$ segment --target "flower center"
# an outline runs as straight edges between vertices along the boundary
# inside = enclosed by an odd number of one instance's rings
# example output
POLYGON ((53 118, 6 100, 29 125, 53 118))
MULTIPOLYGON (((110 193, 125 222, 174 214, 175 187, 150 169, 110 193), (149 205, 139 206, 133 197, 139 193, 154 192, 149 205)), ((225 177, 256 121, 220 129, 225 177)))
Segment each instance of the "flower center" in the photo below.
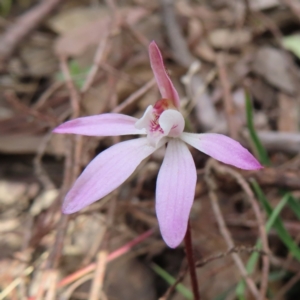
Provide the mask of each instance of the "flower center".
POLYGON ((172 104, 172 103, 170 100, 166 99, 163 98, 163 99, 158 100, 155 104, 152 110, 152 120, 150 120, 150 124, 149 129, 151 132, 155 132, 157 131, 161 133, 165 133, 164 132, 159 123, 159 118, 162 113, 166 110, 171 108, 172 109, 176 109, 172 104))
POLYGON ((147 137, 151 145, 156 147, 159 141, 164 137, 178 137, 182 133, 184 126, 184 121, 183 117, 180 112, 176 109, 170 100, 164 98, 157 101, 154 106, 149 106, 146 110, 142 118, 136 122, 135 127, 139 129, 146 129, 147 137))

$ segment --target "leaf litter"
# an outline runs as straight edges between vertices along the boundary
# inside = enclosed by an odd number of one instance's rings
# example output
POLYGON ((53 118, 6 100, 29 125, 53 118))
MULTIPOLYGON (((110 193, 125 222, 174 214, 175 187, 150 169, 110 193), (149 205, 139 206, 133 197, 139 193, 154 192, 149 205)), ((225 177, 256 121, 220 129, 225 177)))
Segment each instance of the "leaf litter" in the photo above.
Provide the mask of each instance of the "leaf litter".
MULTIPOLYGON (((197 2, 177 1, 173 7, 175 26, 170 19, 170 7, 157 1, 106 1, 100 4, 96 1, 69 1, 56 7, 28 29, 26 38, 13 41, 18 45, 2 64, 0 78, 0 230, 0 299, 58 299, 62 297, 94 300, 90 293, 94 267, 99 253, 113 253, 120 250, 124 256, 106 264, 101 291, 103 299, 158 299, 169 291, 169 284, 150 268, 154 262, 176 279, 186 265, 183 245, 172 251, 162 241, 157 229, 155 210, 155 181, 164 153, 157 153, 148 159, 118 190, 66 220, 61 216, 61 201, 75 178, 94 156, 121 140, 113 138, 85 138, 81 140, 55 136, 48 137, 51 130, 74 114, 70 92, 61 67, 62 59, 69 59, 67 66, 80 99, 79 114, 84 116, 109 112, 121 106, 122 112, 140 118, 144 108, 158 100, 159 94, 155 87, 146 87, 152 77, 147 51, 148 44, 154 39, 160 46, 169 73, 179 93, 188 117, 186 125, 191 132, 216 132, 231 135, 228 114, 237 129, 239 141, 255 154, 255 146, 249 135, 245 116, 244 93, 249 90, 252 99, 254 127, 263 146, 267 149, 272 166, 253 174, 237 171, 246 181, 254 176, 274 209, 287 190, 298 198, 300 194, 299 75, 299 24, 300 14, 295 0, 281 2, 273 0, 237 1, 214 0, 197 2), (95 62, 95 51, 103 41, 104 54, 86 92, 80 93, 95 62), (219 67, 224 68, 231 98, 225 99, 224 84, 219 77, 219 67), (187 64, 186 54, 199 62, 196 67, 187 64), (232 112, 225 109, 227 99, 232 102, 232 112), (142 235, 149 229, 155 230, 146 239, 142 235), (225 62, 218 66, 217 61, 221 53, 225 62), (140 240, 123 248, 129 242, 141 236, 140 240), (90 272, 79 274, 86 268, 90 268, 90 272), (187 48, 180 53, 183 42, 187 48), (63 283, 66 278, 71 278, 68 284, 63 283), (103 37, 108 33, 106 43, 103 37), (180 31, 173 30, 177 25, 180 31)), ((243 277, 231 258, 223 236, 219 231, 209 195, 211 189, 204 178, 208 160, 206 155, 191 149, 197 169, 197 184, 191 219, 195 259, 200 262, 220 253, 226 255, 201 266, 197 271, 202 299, 239 299, 234 289, 243 277)), ((236 247, 245 247, 237 254, 245 265, 258 238, 257 222, 248 201, 248 195, 240 188, 236 180, 216 170, 211 176, 218 188, 216 193, 226 225, 236 247)), ((259 292, 261 281, 268 283, 268 299, 298 299, 300 294, 299 282, 292 283, 299 275, 299 261, 289 254, 289 250, 275 230, 271 229, 268 235, 271 268, 267 279, 263 277, 262 265, 258 263, 250 277, 259 292), (271 280, 279 272, 283 275, 271 280)), ((1 20, 1 34, 7 32, 11 24, 36 7, 34 0, 28 6, 20 1, 6 7, 1 20)), ((298 243, 297 230, 300 226, 297 214, 286 205, 279 217, 292 239, 298 243)), ((184 295, 175 290, 169 293, 168 299, 184 299, 184 295)), ((187 275, 181 280, 185 287, 191 289, 189 279, 187 275)), ((252 299, 251 290, 245 288, 244 299, 252 299)), ((267 214, 260 205, 262 217, 267 214)))

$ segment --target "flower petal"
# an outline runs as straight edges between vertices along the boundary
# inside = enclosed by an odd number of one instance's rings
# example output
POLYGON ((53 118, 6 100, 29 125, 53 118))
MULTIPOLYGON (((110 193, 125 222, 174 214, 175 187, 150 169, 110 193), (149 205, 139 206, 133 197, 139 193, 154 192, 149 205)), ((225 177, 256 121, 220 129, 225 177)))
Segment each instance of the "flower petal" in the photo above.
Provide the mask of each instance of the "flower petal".
POLYGON ((179 111, 170 109, 168 109, 163 112, 159 118, 159 124, 161 128, 162 128, 164 132, 164 136, 176 137, 180 136, 184 129, 185 123, 184 119, 182 115, 179 111))
POLYGON ((261 169, 262 167, 260 164, 252 154, 238 142, 224 135, 212 133, 206 134, 201 134, 185 133, 185 132, 181 135, 181 139, 192 146, 210 156, 226 164, 229 164, 241 169, 252 170, 261 169))
POLYGON ((102 152, 93 159, 76 181, 71 189, 66 196, 63 205, 63 212, 66 214, 70 214, 76 212, 110 193, 124 182, 134 171, 141 161, 154 152, 156 148, 149 146, 146 137, 132 140, 119 143, 102 152))
POLYGON ((197 178, 195 165, 191 154, 187 146, 179 139, 171 139, 168 144, 164 160, 159 172, 157 180, 156 195, 156 211, 162 236, 164 240, 169 247, 174 248, 180 244, 184 237, 186 232, 189 215, 194 198, 196 182, 197 178))
POLYGON ((154 41, 152 41, 149 46, 149 53, 151 66, 159 89, 161 94, 163 98, 171 100, 176 108, 180 108, 180 100, 177 92, 165 69, 162 56, 158 47, 154 41))
POLYGON ((62 124, 53 130, 53 132, 58 133, 78 134, 82 135, 93 136, 115 136, 119 135, 140 134, 145 134, 145 130, 136 129, 135 124, 137 119, 133 117, 121 114, 108 113, 104 114, 78 118, 68 121, 62 124))

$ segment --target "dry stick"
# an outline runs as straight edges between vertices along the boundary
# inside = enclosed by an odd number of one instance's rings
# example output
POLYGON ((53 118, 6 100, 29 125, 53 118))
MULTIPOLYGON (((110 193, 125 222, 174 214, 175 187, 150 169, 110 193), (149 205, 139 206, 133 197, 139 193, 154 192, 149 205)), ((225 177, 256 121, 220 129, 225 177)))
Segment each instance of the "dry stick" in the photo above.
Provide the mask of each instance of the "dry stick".
POLYGON ((300 6, 299 1, 287 0, 282 0, 282 2, 286 4, 291 10, 298 18, 299 20, 300 18, 300 6))
POLYGON ((108 49, 108 39, 117 24, 119 24, 120 15, 118 13, 117 7, 114 1, 115 0, 106 0, 106 5, 110 8, 111 12, 111 19, 104 33, 99 42, 98 47, 95 54, 94 59, 93 65, 85 81, 81 90, 81 93, 84 93, 88 91, 88 90, 92 85, 95 79, 97 73, 102 63, 105 59, 106 54, 108 49))
MULTIPOLYGON (((178 63, 188 69, 193 62, 196 61, 195 57, 191 54, 182 33, 175 14, 174 4, 174 0, 162 0, 163 14, 163 18, 166 28, 167 33, 174 57, 178 63)), ((199 75, 195 75, 192 79, 191 86, 191 90, 193 91, 195 102, 197 102, 198 112, 200 116, 199 118, 201 124, 205 129, 210 130, 214 127, 218 118, 218 114, 209 96, 203 88, 205 85, 202 79, 199 75)))
POLYGON ((111 22, 110 24, 102 37, 97 49, 94 59, 94 62, 92 67, 85 81, 81 90, 82 93, 85 93, 92 85, 94 81, 96 75, 102 62, 105 58, 106 49, 107 47, 107 43, 110 32, 112 29, 111 22))
POLYGON ((104 62, 102 62, 100 68, 105 71, 112 75, 116 78, 120 78, 121 79, 137 86, 141 85, 143 82, 141 79, 133 77, 123 71, 119 70, 115 67, 108 64, 104 62))
POLYGON ((53 94, 63 86, 65 84, 61 81, 56 81, 50 85, 42 94, 36 102, 31 106, 32 108, 37 110, 43 107, 46 102, 51 96, 53 94))
MULTIPOLYGON (((109 231, 107 231, 104 238, 101 246, 102 250, 98 253, 97 258, 96 267, 89 296, 89 300, 95 300, 99 299, 99 297, 103 291, 103 282, 105 274, 107 262, 108 251, 107 251, 109 240, 109 231)), ((114 192, 115 197, 112 197, 114 198, 110 200, 110 203, 108 211, 106 218, 106 229, 111 227, 113 226, 114 214, 116 205, 117 195, 117 191, 114 192)))
POLYGON ((166 28, 172 50, 174 57, 179 64, 187 68, 191 67, 190 66, 196 59, 189 51, 188 46, 185 40, 178 23, 176 17, 174 9, 174 4, 173 0, 162 0, 163 10, 163 15, 166 28))
MULTIPOLYGON (((107 259, 107 263, 114 260, 115 259, 129 251, 134 246, 140 243, 146 239, 154 233, 154 229, 151 229, 138 236, 120 248, 114 251, 108 255, 107 259)), ((77 271, 61 280, 58 284, 58 287, 61 288, 71 283, 85 275, 95 270, 97 264, 93 263, 88 266, 78 271, 77 271)))
POLYGON ((23 277, 26 276, 30 275, 33 271, 34 269, 31 265, 24 270, 20 276, 15 279, 3 289, 0 293, 0 300, 2 300, 8 296, 21 282, 23 277))
POLYGON ((70 96, 71 105, 72 109, 72 116, 71 118, 73 119, 78 117, 80 113, 80 107, 79 105, 80 101, 80 97, 73 82, 69 69, 67 62, 67 58, 65 57, 60 57, 60 67, 62 71, 66 85, 68 89, 70 96))
POLYGON ((290 279, 277 293, 274 299, 272 300, 277 300, 284 299, 284 295, 300 280, 300 272, 298 272, 295 276, 290 279))
MULTIPOLYGON (((77 149, 80 147, 82 148, 82 144, 79 138, 79 142, 75 143, 74 148, 76 152, 76 156, 71 154, 73 149, 72 148, 73 143, 71 143, 70 147, 67 147, 69 151, 66 154, 66 164, 63 185, 61 191, 61 195, 63 196, 70 185, 77 176, 78 166, 79 162, 73 161, 73 157, 79 158, 81 149, 77 149)), ((72 80, 70 72, 67 63, 66 57, 60 57, 60 66, 65 79, 66 84, 70 94, 70 99, 72 110, 72 119, 78 117, 80 113, 80 108, 79 104, 80 100, 80 97, 72 80)), ((63 242, 68 222, 68 215, 62 215, 59 223, 55 240, 55 244, 49 257, 48 268, 57 268, 59 261, 63 244, 63 242)))
POLYGON ((140 88, 136 91, 133 93, 119 105, 114 108, 111 112, 114 113, 119 113, 124 110, 127 106, 132 104, 136 101, 144 94, 153 87, 156 83, 155 78, 153 78, 140 88))
POLYGON ((55 185, 54 184, 43 167, 41 161, 44 154, 46 150, 46 148, 51 138, 52 132, 50 132, 44 136, 42 140, 37 149, 36 155, 33 161, 34 167, 34 171, 37 177, 42 184, 45 189, 48 190, 55 189, 55 185))
POLYGON ((108 254, 106 250, 102 251, 100 251, 97 257, 96 267, 92 283, 92 286, 90 291, 89 300, 98 300, 100 295, 101 295, 103 284, 104 277, 107 263, 107 258, 108 254))
POLYGON ((51 116, 49 116, 36 110, 32 108, 28 107, 19 100, 14 91, 11 91, 7 90, 9 91, 4 91, 4 96, 7 102, 14 108, 22 113, 32 116, 38 120, 53 126, 57 124, 57 119, 51 116))
POLYGON ((167 300, 171 295, 175 289, 177 285, 178 284, 183 280, 188 270, 188 266, 186 266, 179 274, 175 282, 172 284, 161 298, 158 299, 161 300, 167 300))
POLYGON ((184 239, 185 245, 186 255, 189 267, 190 274, 193 292, 194 298, 194 300, 200 300, 200 294, 199 290, 195 264, 193 252, 192 243, 191 230, 190 221, 188 221, 187 229, 186 234, 184 239))
POLYGON ((248 0, 244 0, 244 2, 246 10, 246 18, 251 14, 251 10, 250 1, 248 0))
POLYGON ((41 1, 39 5, 35 6, 30 10, 22 15, 23 16, 18 17, 6 31, 0 39, 0 63, 4 63, 13 52, 21 41, 36 27, 42 22, 45 18, 62 0, 45 0, 41 1))
POLYGON ((134 26, 125 21, 124 22, 122 25, 124 28, 128 30, 131 35, 146 49, 148 49, 148 47, 150 43, 149 39, 139 31, 134 28, 134 26))
MULTIPOLYGON (((209 188, 209 196, 211 200, 211 204, 216 218, 219 226, 219 229, 229 249, 235 247, 231 236, 229 231, 226 226, 221 210, 219 206, 218 199, 215 192, 216 188, 215 183, 211 177, 211 171, 213 167, 213 160, 210 159, 207 164, 205 170, 205 179, 209 188)), ((255 299, 259 299, 259 293, 257 288, 255 284, 252 279, 248 276, 247 271, 241 259, 238 254, 232 252, 232 257, 248 287, 255 299)))
POLYGON ((74 138, 74 154, 73 171, 73 175, 72 182, 74 182, 77 178, 81 170, 81 160, 83 145, 83 141, 84 137, 80 135, 76 135, 74 138))
POLYGON ((72 295, 75 290, 81 285, 85 282, 92 279, 94 275, 92 274, 88 274, 80 278, 68 287, 64 293, 62 299, 64 300, 68 300, 72 295))
POLYGON ((189 116, 192 111, 196 106, 198 101, 194 101, 197 99, 202 95, 204 94, 208 86, 215 78, 217 74, 216 69, 214 68, 210 71, 209 71, 206 77, 203 85, 195 91, 191 91, 194 76, 195 76, 198 71, 193 73, 188 71, 187 75, 183 78, 182 82, 185 86, 187 95, 191 100, 189 104, 187 105, 185 110, 184 117, 185 117, 189 116))
POLYGON ((233 253, 240 253, 245 252, 249 254, 253 253, 255 252, 260 254, 261 255, 268 255, 268 253, 266 253, 262 250, 254 247, 236 246, 237 247, 232 248, 225 252, 214 255, 203 260, 199 261, 196 262, 196 267, 201 267, 207 264, 212 261, 216 260, 217 259, 223 258, 233 253))
POLYGON ((231 91, 230 84, 229 82, 224 60, 224 56, 221 52, 217 57, 217 65, 220 82, 223 90, 223 94, 224 104, 227 122, 230 136, 234 139, 237 139, 238 137, 237 127, 234 121, 234 108, 232 96, 231 91))
POLYGON ((57 299, 56 297, 57 283, 58 275, 58 271, 56 270, 51 270, 49 276, 48 281, 49 279, 48 286, 49 286, 45 297, 44 299, 47 300, 53 300, 57 299))
MULTIPOLYGON (((294 155, 299 154, 300 144, 300 134, 298 133, 283 132, 269 131, 257 131, 259 138, 266 149, 275 152, 281 152, 290 154, 294 155)), ((249 138, 249 134, 246 130, 241 133, 247 138, 249 138)), ((296 188, 299 189, 299 187, 296 188)))
MULTIPOLYGON (((232 248, 225 252, 220 253, 209 257, 202 260, 198 261, 195 262, 196 268, 199 268, 204 266, 209 263, 218 259, 220 259, 232 254, 233 253, 240 253, 245 252, 250 254, 254 252, 256 252, 260 254, 261 255, 267 255, 269 254, 261 250, 254 247, 237 246, 233 248, 232 248)), ((188 270, 186 266, 180 273, 176 280, 169 288, 166 292, 160 299, 161 300, 167 300, 168 298, 174 290, 176 288, 177 284, 181 282, 185 276, 188 270)))
POLYGON ((293 261, 293 264, 289 265, 287 265, 285 260, 281 258, 275 256, 271 254, 270 257, 271 264, 276 267, 287 270, 291 272, 295 273, 299 272, 300 268, 300 263, 298 262, 293 261))
POLYGON ((83 259, 81 264, 83 265, 87 265, 91 263, 92 259, 96 256, 100 246, 102 242, 107 229, 107 227, 105 224, 101 224, 101 225, 98 232, 96 237, 94 237, 94 239, 93 243, 83 259))
MULTIPOLYGON (((224 174, 228 174, 235 178, 240 186, 244 190, 248 197, 248 199, 251 205, 257 220, 260 236, 262 243, 262 248, 264 252, 269 253, 268 239, 264 224, 265 224, 263 217, 258 204, 252 191, 249 185, 241 175, 237 172, 229 167, 223 166, 219 164, 214 161, 212 165, 215 170, 224 174)), ((262 278, 261 282, 260 295, 260 299, 264 300, 267 290, 268 280, 269 268, 270 264, 268 256, 264 256, 263 259, 262 278)))

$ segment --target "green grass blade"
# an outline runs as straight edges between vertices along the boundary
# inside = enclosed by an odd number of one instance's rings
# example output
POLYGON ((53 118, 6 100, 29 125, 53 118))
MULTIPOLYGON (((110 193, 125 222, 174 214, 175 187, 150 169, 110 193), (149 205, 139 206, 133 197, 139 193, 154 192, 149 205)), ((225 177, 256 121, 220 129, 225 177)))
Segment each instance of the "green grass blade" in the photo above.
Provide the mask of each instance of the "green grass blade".
POLYGON ((287 36, 282 39, 283 46, 288 50, 292 52, 300 59, 300 36, 299 34, 295 34, 293 35, 287 36))
POLYGON ((217 296, 212 300, 226 300, 231 293, 233 290, 234 292, 235 286, 236 285, 232 286, 217 296))
MULTIPOLYGON (((88 73, 90 68, 88 67, 81 67, 76 60, 71 60, 68 64, 68 66, 70 73, 72 79, 78 89, 80 89, 82 88, 85 81, 85 78, 88 73)), ((63 74, 61 73, 63 72, 58 72, 56 75, 56 79, 59 81, 64 81, 65 79, 63 74)))
MULTIPOLYGON (((272 212, 266 224, 266 232, 268 233, 275 223, 281 211, 290 199, 289 194, 286 194, 281 200, 272 212)), ((258 261, 259 255, 257 252, 253 252, 250 257, 248 261, 246 266, 247 272, 248 274, 252 274, 258 261)), ((244 300, 245 298, 244 293, 245 295, 245 283, 242 279, 242 281, 240 281, 236 289, 236 294, 240 300, 244 300)), ((262 249, 262 244, 260 238, 257 242, 255 247, 258 249, 262 249)), ((261 192, 263 195, 262 191, 261 192)))
POLYGON ((4 0, 0 1, 0 15, 4 17, 5 17, 10 13, 12 6, 12 0, 4 0))
MULTIPOLYGON (((281 240, 286 246, 294 257, 299 261, 300 261, 300 250, 298 246, 294 241, 284 226, 284 224, 280 218, 277 218, 274 222, 273 226, 277 232, 278 235, 281 240)), ((252 180, 252 185, 258 197, 266 212, 269 217, 272 215, 273 209, 266 198, 256 181, 252 180)), ((290 196, 288 193, 287 195, 286 195, 290 200, 290 196)))
MULTIPOLYGON (((170 285, 174 284, 176 280, 176 279, 158 265, 153 263, 154 264, 151 264, 152 269, 170 285)), ((193 293, 187 288, 182 284, 180 283, 176 285, 176 290, 182 294, 186 299, 191 299, 191 300, 195 297, 193 297, 193 293)))
POLYGON ((289 201, 289 205, 291 209, 295 214, 300 221, 300 204, 299 199, 296 199, 293 195, 289 194, 290 198, 289 201))
POLYGON ((269 282, 275 282, 283 279, 290 273, 284 270, 279 270, 281 271, 275 271, 270 273, 268 279, 269 277, 269 282))
POLYGON ((249 132, 251 140, 255 148, 255 150, 259 158, 259 160, 263 165, 268 166, 270 165, 270 161, 267 153, 265 149, 261 143, 254 127, 253 120, 253 112, 251 100, 249 92, 246 91, 245 93, 246 109, 246 113, 247 125, 249 132))

